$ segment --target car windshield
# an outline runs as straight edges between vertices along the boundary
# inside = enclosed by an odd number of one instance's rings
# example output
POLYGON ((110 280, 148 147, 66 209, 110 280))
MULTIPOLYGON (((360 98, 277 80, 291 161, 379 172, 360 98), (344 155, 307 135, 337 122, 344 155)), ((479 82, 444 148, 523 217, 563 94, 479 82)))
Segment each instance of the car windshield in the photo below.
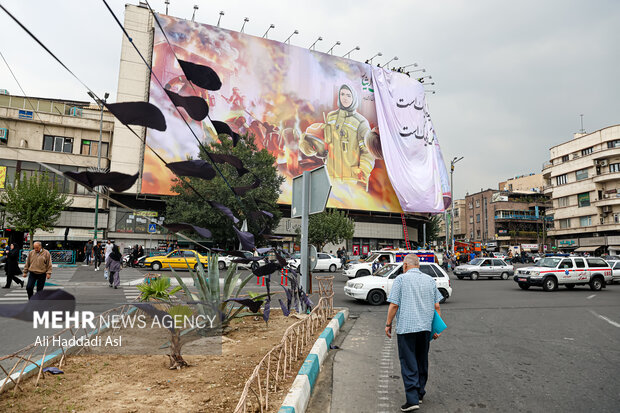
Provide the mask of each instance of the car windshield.
POLYGON ((557 257, 549 257, 541 259, 537 262, 537 266, 542 267, 555 268, 562 259, 563 258, 557 257))
POLYGON ((387 264, 380 268, 373 274, 374 276, 387 277, 392 271, 400 265, 398 264, 387 264))
POLYGON ((376 259, 381 255, 377 253, 373 253, 364 260, 362 261, 367 262, 372 262, 376 260, 376 259))
POLYGON ((484 260, 479 258, 477 258, 472 260, 467 264, 474 265, 478 265, 482 264, 484 260))

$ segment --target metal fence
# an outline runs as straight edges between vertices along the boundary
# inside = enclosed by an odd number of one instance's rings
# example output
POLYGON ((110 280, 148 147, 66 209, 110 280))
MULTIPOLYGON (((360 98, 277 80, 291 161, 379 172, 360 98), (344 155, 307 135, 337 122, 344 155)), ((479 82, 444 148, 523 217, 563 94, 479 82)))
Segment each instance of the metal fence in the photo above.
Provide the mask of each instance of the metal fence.
POLYGON ((313 343, 314 334, 319 330, 325 327, 326 322, 333 314, 333 275, 319 281, 320 286, 319 291, 321 297, 312 312, 299 321, 287 328, 280 343, 273 347, 260 361, 245 385, 234 413, 238 413, 275 411, 278 406, 270 405, 269 394, 277 391, 282 382, 290 376, 296 374, 296 370, 293 370, 296 362, 304 357, 313 343), (326 296, 322 294, 331 294, 326 296))
MULTIPOLYGON (((50 252, 52 259, 52 264, 75 264, 75 251, 71 250, 52 250, 48 252, 50 252)), ((25 263, 27 257, 30 250, 20 250, 19 261, 21 264, 25 263)))

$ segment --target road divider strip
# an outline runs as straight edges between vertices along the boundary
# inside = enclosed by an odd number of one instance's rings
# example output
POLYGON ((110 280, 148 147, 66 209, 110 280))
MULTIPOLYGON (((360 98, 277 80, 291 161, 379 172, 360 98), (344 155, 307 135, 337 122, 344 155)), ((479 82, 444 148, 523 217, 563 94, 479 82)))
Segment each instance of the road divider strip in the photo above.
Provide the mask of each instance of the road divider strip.
POLYGON ((278 412, 279 413, 304 413, 307 407, 322 365, 326 359, 330 346, 338 334, 349 315, 349 310, 345 307, 336 314, 314 344, 298 373, 293 383, 278 412))

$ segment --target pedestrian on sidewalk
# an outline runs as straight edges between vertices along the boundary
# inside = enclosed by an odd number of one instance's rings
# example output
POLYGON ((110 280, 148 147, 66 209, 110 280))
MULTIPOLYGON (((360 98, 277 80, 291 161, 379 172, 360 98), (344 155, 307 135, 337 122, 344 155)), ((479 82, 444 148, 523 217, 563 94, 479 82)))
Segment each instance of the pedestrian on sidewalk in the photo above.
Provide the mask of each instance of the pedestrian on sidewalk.
POLYGON ((26 288, 29 300, 32 297, 35 284, 38 292, 43 290, 45 285, 45 280, 51 278, 52 268, 52 261, 50 253, 46 250, 42 248, 41 242, 36 241, 33 245, 34 249, 29 252, 23 270, 23 278, 28 277, 28 280, 26 288))
POLYGON ((107 259, 106 258, 105 266, 108 271, 109 276, 108 277, 109 287, 117 289, 120 284, 120 275, 122 254, 121 254, 118 246, 114 244, 111 252, 107 259))
MULTIPOLYGON (((428 355, 433 321, 435 310, 440 314, 439 302, 442 298, 433 278, 421 272, 419 268, 419 258, 414 254, 410 254, 405 257, 403 264, 403 273, 394 280, 388 301, 390 302, 385 330, 387 336, 391 339, 393 319, 396 315, 396 329, 399 357, 406 396, 406 403, 401 406, 401 411, 407 412, 419 409, 419 405, 425 394, 425 387, 428 377, 428 355)), ((439 338, 439 334, 434 334, 433 339, 439 338)))
POLYGON ((91 239, 90 241, 89 239, 84 248, 85 258, 86 265, 90 265, 92 254, 93 245, 91 239))
POLYGON ((18 265, 19 259, 19 249, 11 242, 9 251, 5 254, 6 256, 5 269, 7 279, 6 284, 3 288, 10 288, 12 281, 14 281, 18 284, 20 284, 22 289, 24 286, 24 281, 19 279, 17 276, 23 273, 22 272, 18 265))
POLYGON ((93 248, 94 271, 98 271, 100 267, 102 261, 103 249, 101 245, 100 241, 97 241, 95 246, 93 248))
POLYGON ((109 272, 106 264, 108 258, 111 253, 113 248, 113 244, 111 240, 108 239, 105 246, 104 263, 104 276, 107 280, 109 277, 109 272))

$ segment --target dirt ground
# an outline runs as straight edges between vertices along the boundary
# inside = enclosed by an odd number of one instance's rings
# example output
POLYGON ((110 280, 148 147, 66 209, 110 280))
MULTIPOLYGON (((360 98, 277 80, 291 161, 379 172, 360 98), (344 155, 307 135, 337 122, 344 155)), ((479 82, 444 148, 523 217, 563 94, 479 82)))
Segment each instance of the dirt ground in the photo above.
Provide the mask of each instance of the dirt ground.
MULTIPOLYGON (((5 412, 232 412, 237 403, 244 385, 256 365, 267 352, 280 341, 286 328, 299 319, 272 312, 268 327, 260 318, 248 317, 235 321, 222 344, 222 355, 188 355, 184 357, 191 367, 179 370, 168 370, 169 358, 164 355, 99 355, 95 354, 70 356, 63 367, 64 374, 53 376, 48 373, 36 388, 33 377, 20 385, 23 390, 15 393, 11 390, 0 395, 0 411, 5 412)), ((277 411, 305 357, 298 360, 288 380, 281 384, 279 392, 270 396, 271 411, 277 411)), ((315 334, 314 342, 322 330, 315 334)))

